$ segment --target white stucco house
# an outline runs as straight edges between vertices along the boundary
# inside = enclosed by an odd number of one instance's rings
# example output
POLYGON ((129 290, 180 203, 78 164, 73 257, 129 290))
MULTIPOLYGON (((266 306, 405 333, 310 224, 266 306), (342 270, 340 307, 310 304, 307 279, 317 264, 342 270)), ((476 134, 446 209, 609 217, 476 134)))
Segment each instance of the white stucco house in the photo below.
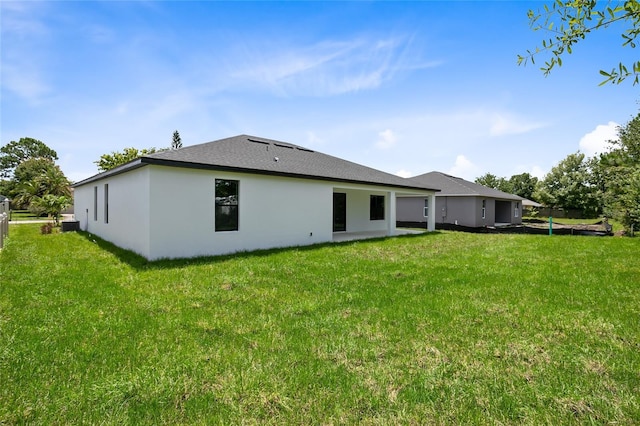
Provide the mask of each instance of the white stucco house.
MULTIPOLYGON (((74 184, 74 210, 81 230, 90 232, 123 248, 131 250, 150 260, 226 254, 242 251, 313 244, 334 241, 349 233, 358 233, 371 236, 396 235, 396 199, 403 197, 419 197, 433 201, 435 190, 403 178, 289 143, 245 135, 241 135, 216 141, 148 155, 74 184)), ((435 217, 428 219, 428 229, 435 229, 435 217)))

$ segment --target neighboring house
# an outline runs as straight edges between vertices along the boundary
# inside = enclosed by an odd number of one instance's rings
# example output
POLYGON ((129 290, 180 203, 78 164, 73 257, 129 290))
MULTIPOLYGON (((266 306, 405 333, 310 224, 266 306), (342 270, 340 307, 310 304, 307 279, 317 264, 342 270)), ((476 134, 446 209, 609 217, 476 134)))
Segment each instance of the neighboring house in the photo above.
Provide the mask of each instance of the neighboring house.
POLYGON ((408 179, 412 184, 440 189, 435 198, 435 206, 420 198, 403 198, 398 200, 397 207, 397 220, 399 225, 406 226, 424 226, 427 215, 435 214, 435 224, 447 224, 471 227, 480 227, 522 223, 522 197, 493 189, 456 177, 439 172, 431 172, 408 179))
POLYGON ((524 214, 525 215, 529 215, 533 212, 543 207, 543 205, 539 203, 529 199, 523 198, 522 201, 522 207, 524 214))
MULTIPOLYGON (((251 250, 304 245, 334 241, 334 234, 365 233, 375 236, 396 235, 396 199, 407 196, 434 199, 435 191, 419 183, 292 144, 244 135, 148 155, 74 184, 75 217, 81 228, 117 245, 135 252, 150 260, 224 254, 251 250)), ((436 227, 432 216, 429 229, 436 227)))

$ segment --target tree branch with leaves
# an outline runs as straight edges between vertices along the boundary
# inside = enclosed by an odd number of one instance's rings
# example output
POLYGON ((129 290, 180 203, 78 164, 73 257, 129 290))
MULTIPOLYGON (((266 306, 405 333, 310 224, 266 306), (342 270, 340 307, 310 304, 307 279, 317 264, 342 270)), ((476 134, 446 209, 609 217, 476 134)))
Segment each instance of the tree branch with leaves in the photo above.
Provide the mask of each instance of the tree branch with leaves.
POLYGON ((53 161, 58 159, 57 153, 39 140, 28 137, 18 139, 20 141, 12 141, 0 148, 0 177, 11 177, 17 167, 22 163, 30 159, 47 159, 53 161))
MULTIPOLYGON (((518 65, 525 65, 529 62, 535 64, 536 56, 549 53, 550 57, 541 68, 546 77, 557 66, 562 66, 562 58, 568 54, 572 54, 574 46, 592 32, 608 28, 615 24, 622 24, 625 28, 621 34, 623 47, 636 48, 636 39, 640 33, 640 1, 636 0, 601 2, 594 0, 573 0, 569 1, 557 0, 550 5, 546 5, 541 9, 528 11, 529 25, 533 31, 545 31, 553 35, 549 38, 543 39, 541 45, 532 50, 527 50, 526 55, 518 55, 518 65)), ((633 85, 640 83, 640 61, 636 61, 629 64, 620 63, 609 71, 601 70, 600 74, 606 78, 599 85, 611 83, 618 84, 629 78, 633 80, 633 85)))
POLYGON ((93 162, 97 165, 99 172, 104 172, 112 169, 120 165, 125 164, 140 157, 158 152, 164 151, 167 149, 157 149, 154 147, 138 150, 137 148, 130 147, 122 149, 124 151, 114 151, 109 154, 105 154, 101 155, 100 159, 93 162))

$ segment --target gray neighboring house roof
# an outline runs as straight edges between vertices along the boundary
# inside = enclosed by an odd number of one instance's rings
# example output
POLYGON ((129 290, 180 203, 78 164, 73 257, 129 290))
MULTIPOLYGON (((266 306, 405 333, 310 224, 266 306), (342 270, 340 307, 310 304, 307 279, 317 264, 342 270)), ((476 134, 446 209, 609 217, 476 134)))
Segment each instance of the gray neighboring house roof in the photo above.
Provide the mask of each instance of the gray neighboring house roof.
POLYGON ((100 179, 129 171, 147 164, 199 169, 241 172, 319 180, 377 185, 400 188, 438 191, 430 186, 371 168, 296 145, 284 142, 246 135, 240 135, 215 141, 147 155, 105 172, 76 183, 72 186, 80 186, 100 179))
POLYGON ((522 200, 522 205, 526 207, 534 207, 536 208, 543 207, 543 205, 537 202, 525 198, 525 199, 522 200))
POLYGON ((5 202, 3 201, 9 200, 8 197, 4 196, 5 195, 0 194, 0 202, 5 202))
POLYGON ((519 201, 524 199, 519 196, 494 189, 450 175, 435 171, 410 178, 408 179, 418 184, 441 189, 435 196, 472 196, 519 201))

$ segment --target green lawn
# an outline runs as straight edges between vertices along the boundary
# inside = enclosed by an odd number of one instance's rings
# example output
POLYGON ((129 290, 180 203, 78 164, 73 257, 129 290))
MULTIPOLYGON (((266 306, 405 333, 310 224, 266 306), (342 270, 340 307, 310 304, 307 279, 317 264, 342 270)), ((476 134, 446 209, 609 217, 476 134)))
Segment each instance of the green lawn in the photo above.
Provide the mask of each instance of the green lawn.
POLYGON ((381 240, 252 253, 228 257, 150 263, 83 233, 40 235, 38 225, 13 225, 8 243, 0 254, 0 424, 361 424, 639 424, 640 415, 640 238, 472 234, 445 232, 381 240))
POLYGON ((39 221, 43 220, 47 220, 47 216, 39 216, 34 214, 27 210, 12 210, 10 213, 10 217, 12 221, 32 221, 37 220, 39 221))

